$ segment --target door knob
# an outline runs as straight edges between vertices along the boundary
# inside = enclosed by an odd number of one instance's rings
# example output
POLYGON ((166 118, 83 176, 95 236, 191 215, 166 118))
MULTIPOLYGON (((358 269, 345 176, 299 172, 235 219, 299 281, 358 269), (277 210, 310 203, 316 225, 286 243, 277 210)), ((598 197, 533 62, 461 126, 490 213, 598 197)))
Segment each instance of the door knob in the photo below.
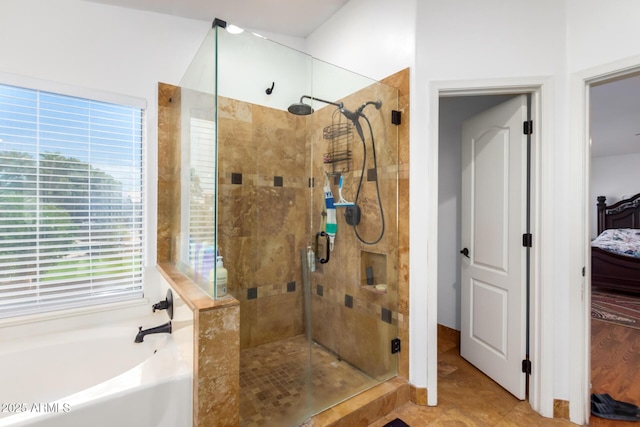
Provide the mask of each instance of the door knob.
POLYGON ((464 248, 459 252, 465 256, 465 257, 470 258, 469 256, 469 252, 468 248, 464 248))

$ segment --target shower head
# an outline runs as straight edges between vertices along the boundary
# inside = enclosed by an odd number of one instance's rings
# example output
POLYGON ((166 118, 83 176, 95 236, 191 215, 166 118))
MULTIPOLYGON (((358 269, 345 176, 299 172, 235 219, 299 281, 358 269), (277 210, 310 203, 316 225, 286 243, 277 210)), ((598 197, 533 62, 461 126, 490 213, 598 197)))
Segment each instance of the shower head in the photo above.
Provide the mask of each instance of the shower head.
POLYGON ((302 102, 298 103, 291 104, 288 108, 288 111, 293 114, 298 115, 309 115, 313 113, 314 112, 313 108, 309 105, 302 102))
POLYGON ((336 103, 318 98, 313 97, 304 95, 300 98, 300 102, 292 104, 288 107, 288 111, 293 114, 298 115, 311 115, 314 111, 311 105, 303 103, 303 99, 305 98, 322 102, 328 104, 336 106, 340 108, 344 107, 342 102, 336 103))

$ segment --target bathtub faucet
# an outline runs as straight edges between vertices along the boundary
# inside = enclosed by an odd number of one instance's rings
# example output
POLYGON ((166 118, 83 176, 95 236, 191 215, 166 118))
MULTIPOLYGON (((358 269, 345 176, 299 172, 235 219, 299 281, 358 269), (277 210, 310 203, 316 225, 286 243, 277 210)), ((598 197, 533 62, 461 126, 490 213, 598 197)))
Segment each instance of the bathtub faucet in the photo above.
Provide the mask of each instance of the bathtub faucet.
POLYGON ((172 333, 172 326, 171 321, 167 322, 167 323, 151 328, 144 330, 143 331, 142 326, 139 327, 139 331, 135 338, 135 343, 139 343, 143 342, 144 336, 151 334, 162 333, 172 333))
POLYGON ((167 289, 166 299, 157 303, 152 305, 153 313, 157 310, 167 310, 167 313, 170 319, 173 319, 173 297, 171 289, 167 289))

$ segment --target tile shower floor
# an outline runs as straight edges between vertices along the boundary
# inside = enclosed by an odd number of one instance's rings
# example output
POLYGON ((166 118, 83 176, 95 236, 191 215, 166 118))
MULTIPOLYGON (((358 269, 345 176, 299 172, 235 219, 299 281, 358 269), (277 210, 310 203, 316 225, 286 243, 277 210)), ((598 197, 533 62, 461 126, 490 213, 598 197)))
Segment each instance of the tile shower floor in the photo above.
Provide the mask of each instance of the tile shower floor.
POLYGON ((245 427, 263 426, 268 427, 293 427, 302 423, 310 413, 316 413, 330 406, 378 383, 315 343, 309 348, 308 342, 304 334, 295 337, 242 350, 240 354, 240 426, 245 427), (307 377, 312 371, 311 388, 307 386, 307 377), (311 353, 311 367, 308 361, 311 353))

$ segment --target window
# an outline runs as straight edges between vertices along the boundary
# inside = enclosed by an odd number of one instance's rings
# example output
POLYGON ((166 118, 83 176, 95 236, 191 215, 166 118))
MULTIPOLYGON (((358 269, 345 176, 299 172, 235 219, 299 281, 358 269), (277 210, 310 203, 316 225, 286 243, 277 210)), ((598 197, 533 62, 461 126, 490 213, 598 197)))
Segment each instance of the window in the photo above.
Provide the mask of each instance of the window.
POLYGON ((193 273, 192 279, 201 285, 209 284, 209 277, 214 268, 217 253, 216 242, 216 216, 215 218, 217 171, 216 167, 215 122, 190 116, 188 129, 189 137, 182 140, 189 140, 189 151, 188 156, 183 156, 183 167, 188 166, 190 173, 189 180, 184 183, 181 193, 188 205, 187 213, 180 216, 183 223, 182 229, 188 229, 187 241, 183 246, 189 252, 183 255, 180 261, 188 266, 187 270, 193 273))
POLYGON ((142 108, 5 85, 0 85, 0 317, 5 317, 142 297, 142 108))

